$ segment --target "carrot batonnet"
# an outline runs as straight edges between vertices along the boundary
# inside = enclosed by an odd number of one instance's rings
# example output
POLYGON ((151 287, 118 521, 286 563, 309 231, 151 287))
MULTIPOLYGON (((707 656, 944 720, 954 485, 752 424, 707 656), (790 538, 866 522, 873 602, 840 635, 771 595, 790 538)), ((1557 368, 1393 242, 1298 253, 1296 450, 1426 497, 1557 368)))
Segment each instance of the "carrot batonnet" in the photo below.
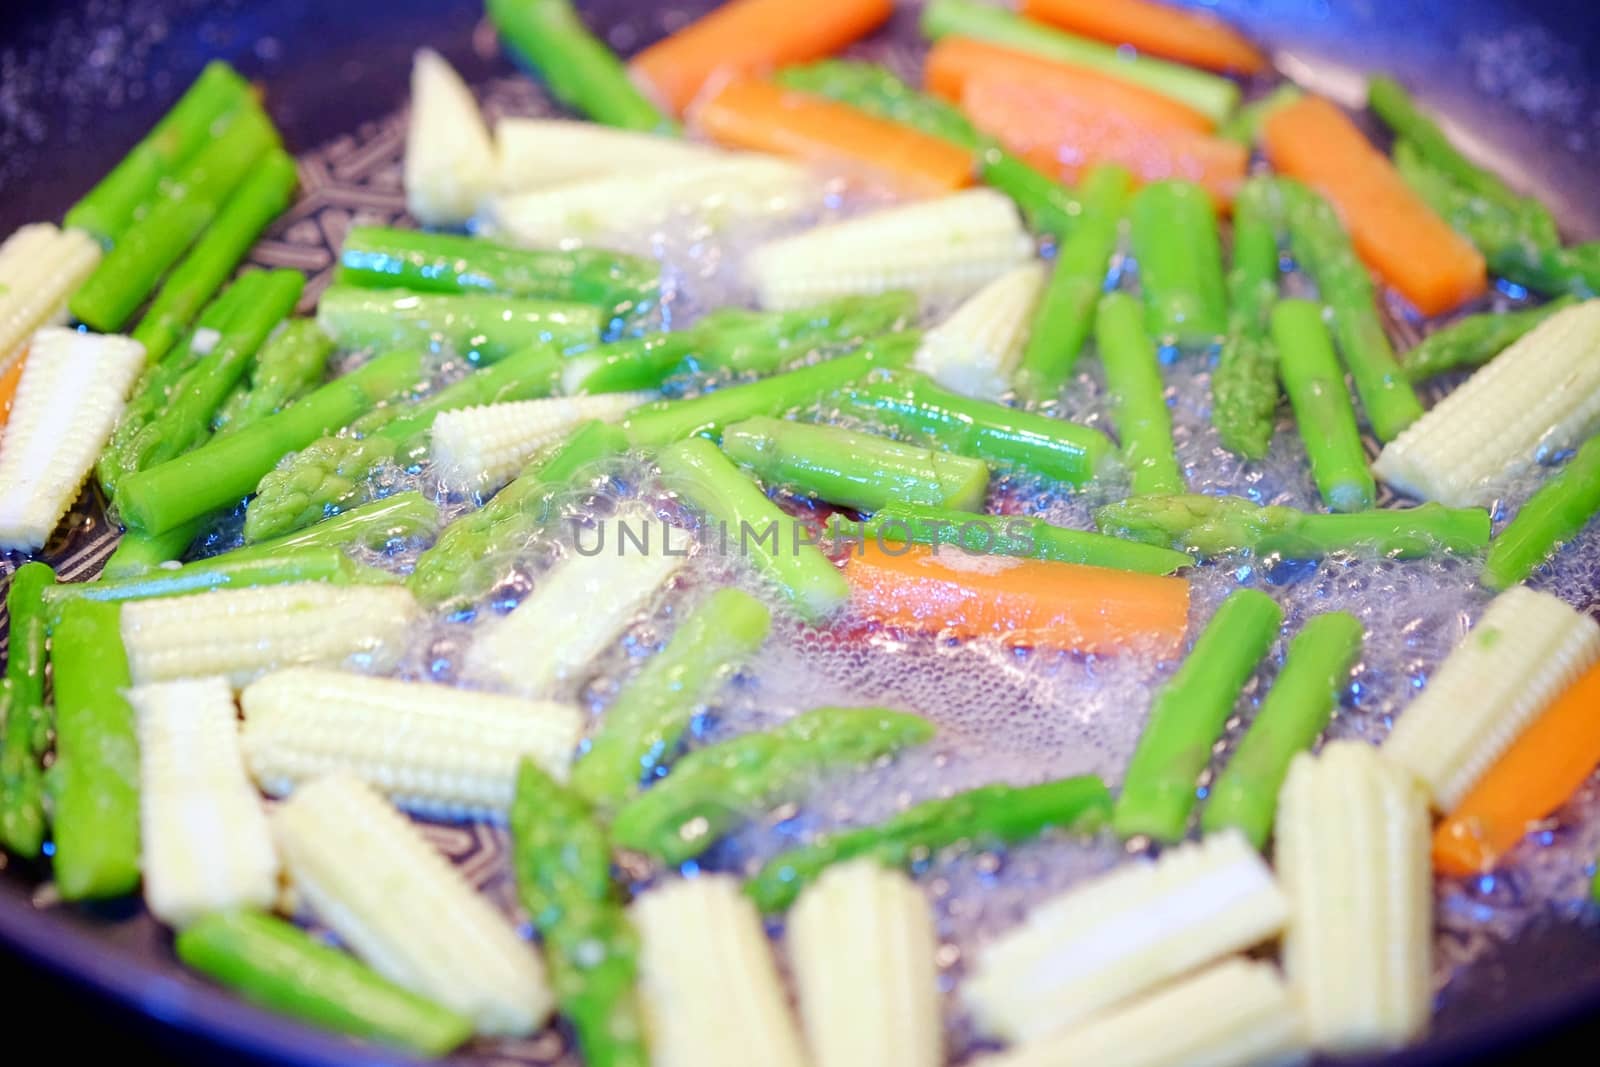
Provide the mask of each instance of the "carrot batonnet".
POLYGON ((4 371, 0 371, 0 427, 4 427, 8 421, 28 353, 24 348, 4 371))
POLYGON ((1465 876, 1488 872, 1539 822, 1551 816, 1582 784, 1600 762, 1600 668, 1592 668, 1560 696, 1523 733, 1437 828, 1433 843, 1434 865, 1442 873, 1465 876))
POLYGON ((954 102, 961 102, 970 81, 1002 79, 1028 85, 1044 93, 1074 99, 1096 110, 1109 109, 1149 129, 1207 134, 1214 128, 1208 116, 1169 97, 1113 75, 1060 62, 970 38, 955 36, 940 39, 927 54, 923 80, 928 91, 954 102))
POLYGON ((904 189, 925 196, 962 189, 973 181, 973 157, 966 149, 900 124, 878 119, 849 106, 756 79, 743 79, 727 84, 693 112, 694 123, 713 140, 729 146, 795 157, 811 162, 859 162, 889 178, 904 189))
POLYGON ((641 52, 630 62, 630 71, 663 106, 680 115, 714 75, 761 74, 779 66, 825 57, 873 30, 893 14, 893 0, 830 0, 821 4, 802 0, 732 0, 641 52))
POLYGON ((1482 294, 1488 288, 1484 256, 1434 212, 1406 184, 1390 162, 1335 105, 1322 98, 1307 97, 1273 111, 1262 128, 1266 156, 1280 173, 1302 180, 1326 197, 1339 211, 1364 262, 1426 316, 1438 315, 1482 294))
POLYGON ((1258 74, 1267 68, 1266 57, 1248 39, 1221 20, 1201 12, 1182 10, 1149 0, 1021 0, 1021 14, 1065 30, 1113 44, 1129 46, 1146 53, 1224 73, 1258 74))
POLYGON ((1189 589, 1184 579, 1132 573, 1083 565, 964 553, 947 547, 937 552, 925 545, 883 546, 869 539, 854 550, 844 566, 855 608, 871 622, 898 629, 965 639, 992 636, 1009 644, 1089 652, 1142 648, 1168 654, 1180 647, 1188 620, 1189 589))

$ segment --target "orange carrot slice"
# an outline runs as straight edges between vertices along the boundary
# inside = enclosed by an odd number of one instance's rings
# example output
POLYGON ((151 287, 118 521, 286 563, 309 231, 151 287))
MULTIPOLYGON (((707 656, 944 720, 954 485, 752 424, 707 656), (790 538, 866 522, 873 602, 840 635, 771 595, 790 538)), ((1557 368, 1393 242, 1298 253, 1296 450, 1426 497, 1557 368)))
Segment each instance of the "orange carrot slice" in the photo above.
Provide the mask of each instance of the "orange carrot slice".
POLYGON ((937 552, 925 545, 883 546, 868 538, 846 562, 844 572, 852 587, 852 604, 868 621, 902 630, 965 639, 992 636, 1008 644, 1090 652, 1146 648, 1166 655, 1181 646, 1188 616, 1188 585, 1184 580, 1074 564, 968 554, 946 547, 937 552))
POLYGON ((1021 14, 1081 35, 1118 45, 1129 45, 1139 51, 1220 72, 1250 75, 1262 72, 1268 66, 1264 54, 1242 35, 1215 16, 1199 12, 1181 10, 1147 0, 1021 0, 1021 14))
POLYGON ((1488 288, 1484 257, 1407 186, 1386 156, 1373 147, 1351 121, 1328 100, 1309 96, 1271 112, 1262 129, 1266 154, 1276 170, 1305 182, 1335 204, 1363 261, 1426 316, 1440 314, 1482 294, 1488 288))
POLYGON ((1600 668, 1592 668, 1562 694, 1523 733, 1437 828, 1433 843, 1434 866, 1443 873, 1462 876, 1487 872, 1537 824, 1557 810, 1587 780, 1600 759, 1600 668))
POLYGON ((1165 95, 1103 72, 1063 63, 970 38, 953 36, 940 39, 929 52, 924 67, 924 86, 931 92, 957 103, 963 99, 968 82, 977 79, 1003 79, 1023 83, 1042 91, 1075 99, 1097 109, 1109 109, 1149 129, 1209 133, 1214 125, 1204 114, 1165 95))
POLYGON ((765 80, 745 79, 729 83, 693 112, 694 123, 711 139, 729 146, 795 157, 811 162, 857 162, 877 171, 908 191, 923 195, 951 192, 971 184, 973 177, 973 156, 961 147, 902 125, 875 118, 852 107, 809 94, 788 90, 765 80))
POLYGON ((732 0, 640 53, 630 62, 630 71, 661 104, 680 115, 713 75, 724 73, 731 75, 759 74, 781 65, 820 58, 867 34, 891 16, 894 0, 828 0, 823 4, 804 0, 732 0))
POLYGON ((1219 207, 1226 209, 1246 175, 1249 149, 1236 143, 1183 130, 1154 129, 1127 115, 1036 84, 987 76, 969 80, 962 96, 962 106, 977 127, 1000 141, 1008 150, 1042 170, 1059 176, 1069 184, 1076 184, 1084 171, 1096 164, 1114 163, 1128 169, 1141 184, 1176 177, 1204 186, 1219 207))
POLYGON ((4 427, 8 421, 27 356, 27 350, 23 349, 6 369, 0 373, 0 427, 4 427))

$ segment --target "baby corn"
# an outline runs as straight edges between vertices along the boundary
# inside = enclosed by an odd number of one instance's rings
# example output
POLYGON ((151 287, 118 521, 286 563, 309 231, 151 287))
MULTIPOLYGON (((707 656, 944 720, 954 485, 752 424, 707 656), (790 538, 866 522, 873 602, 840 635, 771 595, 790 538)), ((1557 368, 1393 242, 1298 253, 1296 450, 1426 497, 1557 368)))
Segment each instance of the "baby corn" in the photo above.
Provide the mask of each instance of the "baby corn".
POLYGON ((609 127, 586 121, 513 117, 499 120, 494 128, 498 160, 496 185, 499 192, 510 194, 545 189, 587 179, 618 175, 650 174, 720 160, 725 155, 716 149, 674 137, 609 127))
POLYGON ((414 57, 411 81, 412 108, 406 143, 403 176, 408 209, 423 224, 437 226, 456 226, 470 218, 493 187, 496 171, 494 147, 470 89, 442 56, 430 49, 420 49, 414 57))
POLYGON ((1011 376, 1022 356, 1045 277, 1043 265, 1032 261, 1010 271, 984 287, 958 307, 945 321, 927 332, 913 362, 915 367, 955 392, 982 399, 997 400, 1009 389, 1011 376))
POLYGON ((619 421, 626 412, 657 397, 653 390, 585 396, 544 398, 480 406, 439 413, 432 426, 432 450, 441 482, 453 488, 462 488, 484 493, 492 492, 517 475, 533 456, 588 420, 619 421))
POLYGON ((76 229, 62 230, 47 222, 18 227, 0 246, 0 369, 4 369, 31 335, 44 326, 66 322, 67 301, 98 264, 102 253, 99 245, 86 232, 76 229))

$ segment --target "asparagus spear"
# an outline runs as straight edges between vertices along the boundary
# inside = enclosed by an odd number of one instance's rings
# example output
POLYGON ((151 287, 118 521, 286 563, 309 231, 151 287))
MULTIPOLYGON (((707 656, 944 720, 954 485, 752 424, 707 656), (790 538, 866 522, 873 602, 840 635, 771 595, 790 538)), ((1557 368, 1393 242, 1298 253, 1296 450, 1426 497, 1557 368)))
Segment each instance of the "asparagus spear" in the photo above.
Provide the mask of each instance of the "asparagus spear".
POLYGON ((342 350, 440 343, 476 362, 491 363, 533 345, 555 343, 563 348, 597 340, 601 330, 601 314, 595 307, 575 303, 506 298, 486 293, 427 294, 398 289, 372 290, 336 284, 324 291, 318 303, 317 322, 342 350))
POLYGON ((1176 457, 1169 412, 1160 375, 1158 357, 1143 324, 1138 303, 1125 293, 1111 293, 1101 298, 1096 317, 1096 340, 1113 404, 1113 417, 1124 455, 1132 469, 1132 489, 1135 494, 1182 492, 1184 482, 1176 457))
POLYGON ((1180 841, 1195 803, 1197 782, 1245 684, 1279 632, 1283 614, 1271 597, 1254 590, 1240 589, 1224 601, 1177 672, 1157 693, 1129 766, 1111 823, 1122 838, 1144 835, 1165 843, 1180 841))
POLYGON ((556 100, 599 123, 636 130, 674 132, 677 126, 630 81, 626 68, 618 57, 585 26, 570 0, 487 0, 486 7, 491 20, 508 47, 542 76, 556 100))
POLYGON ((1259 177, 1245 182, 1234 202, 1233 267, 1228 278, 1230 302, 1229 328, 1212 381, 1212 421, 1225 448, 1251 459, 1263 459, 1268 451, 1279 397, 1277 354, 1269 335, 1270 313, 1278 297, 1280 208, 1275 184, 1259 177))
POLYGON ((47 615, 42 594, 56 581, 53 570, 42 562, 23 563, 13 574, 7 596, 10 634, 4 686, 0 696, 5 712, 0 718, 0 842, 10 853, 28 858, 38 857, 45 831, 43 776, 40 761, 49 745, 50 717, 44 697, 47 633, 47 615))
POLYGON ((1074 230, 1060 245, 1050 278, 1039 304, 1024 353, 1012 383, 1020 398, 1036 403, 1056 399, 1072 370, 1093 325, 1094 311, 1105 284, 1108 267, 1117 244, 1121 219, 1131 187, 1131 175, 1119 166, 1095 166, 1083 179, 1081 215, 1074 230))
POLYGON ((885 709, 827 707, 802 714, 772 732, 749 734, 691 753, 676 763, 668 777, 621 807, 612 826, 613 840, 620 846, 643 852, 676 867, 705 851, 738 822, 764 808, 793 797, 823 772, 861 766, 900 749, 927 741, 935 732, 931 724, 917 716, 885 709))
POLYGON ((1487 588, 1499 591, 1524 580, 1554 552, 1584 528, 1600 508, 1600 435, 1584 443, 1562 470, 1527 501, 1491 545, 1481 580, 1487 588))
POLYGON ((1208 345, 1227 331, 1227 293, 1223 276, 1220 240, 1215 213, 1207 191, 1191 182, 1172 180, 1150 183, 1134 196, 1130 204, 1131 238, 1146 306, 1146 328, 1162 344, 1208 345))
POLYGON ((1304 94, 1299 87, 1291 83, 1283 83, 1266 96, 1241 107, 1231 116, 1220 123, 1216 131, 1216 136, 1242 144, 1248 147, 1254 146, 1260 138, 1260 131, 1270 116, 1278 110, 1300 99, 1304 94))
POLYGON ((246 103, 251 92, 247 83, 226 62, 214 59, 153 129, 89 193, 66 213, 64 226, 86 230, 107 246, 118 242, 139 209, 154 197, 162 180, 173 174, 211 139, 217 120, 246 103))
POLYGON ((410 490, 367 503, 285 535, 246 546, 212 558, 234 560, 265 557, 308 548, 345 548, 357 546, 373 550, 381 550, 394 542, 433 535, 439 529, 440 519, 438 508, 418 491, 410 490))
POLYGON ((66 603, 79 601, 120 602, 190 595, 215 589, 230 589, 318 581, 341 585, 365 582, 385 582, 393 580, 387 572, 360 564, 335 547, 304 547, 269 555, 263 554, 234 559, 227 554, 169 569, 161 568, 123 578, 55 585, 47 591, 46 602, 53 610, 60 611, 66 603))
POLYGON ((917 305, 915 294, 903 290, 877 294, 848 296, 789 311, 753 311, 732 307, 715 310, 700 320, 687 332, 694 342, 695 362, 703 368, 737 373, 771 374, 785 361, 812 348, 866 342, 869 338, 902 330, 916 319, 917 305))
POLYGON ((1202 817, 1203 832, 1210 834, 1237 827, 1258 849, 1264 847, 1271 832, 1279 794, 1294 756, 1309 749, 1326 726, 1362 647, 1363 628, 1359 619, 1343 611, 1314 615, 1291 641, 1283 667, 1251 725, 1210 792, 1202 817))
POLYGON ((220 436, 236 432, 284 408, 320 384, 334 345, 311 319, 291 319, 259 349, 250 369, 249 382, 236 385, 213 419, 215 430, 220 436))
POLYGON ((1576 295, 1566 294, 1539 306, 1515 312, 1488 312, 1467 316, 1442 329, 1430 334, 1406 354, 1403 367, 1411 381, 1419 381, 1453 369, 1477 366, 1487 362, 1553 314, 1577 302, 1576 295))
POLYGON ((1421 558, 1442 552, 1475 554, 1488 545, 1491 521, 1487 510, 1476 508, 1451 508, 1434 502, 1407 509, 1385 509, 1343 514, 1308 513, 1281 506, 1258 506, 1241 497, 1183 494, 1132 498, 1100 508, 1096 521, 1102 532, 1147 544, 1167 546, 1205 559, 1242 551, 1293 558, 1320 558, 1338 552, 1360 552, 1402 559, 1421 558))
POLYGON ((110 579, 128 577, 147 572, 166 563, 180 560, 207 524, 209 517, 203 516, 158 534, 150 534, 134 529, 125 530, 102 570, 102 577, 110 579))
POLYGON ((781 853, 765 863, 744 889, 764 913, 784 912, 806 887, 831 865, 866 856, 885 866, 908 867, 951 845, 968 843, 981 847, 1021 843, 1053 828, 1075 831, 1096 829, 1111 814, 1110 794, 1098 776, 1083 775, 1026 787, 991 785, 916 805, 878 825, 829 834, 808 845, 781 853))
POLYGON ((567 395, 634 391, 659 388, 672 375, 685 368, 696 351, 694 331, 678 331, 620 340, 597 346, 566 357, 562 366, 560 392, 567 395))
POLYGON ((585 1063, 597 1067, 649 1067, 641 1009, 636 992, 638 938, 618 900, 611 878, 611 852, 607 832, 581 795, 555 781, 530 759, 522 760, 509 819, 512 841, 512 863, 519 899, 540 932, 558 1006, 576 1032, 585 1063))
POLYGON ((180 960, 255 1004, 324 1028, 417 1051, 426 1056, 441 1056, 471 1037, 472 1022, 437 1004, 388 981, 352 957, 320 941, 287 921, 256 912, 230 912, 205 916, 176 935, 175 948, 180 960))
POLYGON ((770 612, 759 600, 739 590, 726 587, 713 592, 686 617, 664 649, 649 660, 639 674, 626 683, 606 713, 586 755, 577 763, 572 774, 572 787, 589 802, 611 809, 634 793, 642 777, 652 777, 675 750, 699 710, 764 643, 770 630, 770 612))
POLYGON ((1279 368, 1310 462, 1312 474, 1324 502, 1335 511, 1357 511, 1373 507, 1376 489, 1349 397, 1318 305, 1302 300, 1284 300, 1274 307, 1271 320, 1272 336, 1280 354, 1279 368))

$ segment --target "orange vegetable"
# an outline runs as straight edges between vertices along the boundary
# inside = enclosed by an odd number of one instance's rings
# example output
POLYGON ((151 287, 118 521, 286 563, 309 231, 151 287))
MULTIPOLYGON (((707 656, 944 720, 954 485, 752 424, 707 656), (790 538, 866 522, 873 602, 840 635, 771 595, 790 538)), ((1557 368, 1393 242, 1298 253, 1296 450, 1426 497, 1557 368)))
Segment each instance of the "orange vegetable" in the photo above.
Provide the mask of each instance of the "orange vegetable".
POLYGON ((1185 580, 1082 565, 967 553, 946 546, 937 552, 925 545, 884 546, 869 538, 847 559, 844 572, 851 585, 853 606, 871 622, 897 629, 967 639, 991 635, 1009 644, 1100 653, 1141 646, 1166 655, 1180 648, 1187 622, 1189 595, 1185 580))
POLYGON ((1008 150, 1045 172, 1058 175, 1069 184, 1076 184, 1084 171, 1096 164, 1119 164, 1144 183, 1171 178, 1187 179, 1205 187, 1219 207, 1226 209, 1246 175, 1249 150, 1240 144, 1184 130, 1154 129, 1127 115, 1031 82, 988 76, 968 81, 962 97, 962 106, 977 127, 1000 141, 1008 150))
POLYGON ((1204 13, 1178 9, 1148 0, 1021 0, 1021 14, 1081 35, 1118 45, 1128 45, 1140 51, 1216 71, 1253 75, 1266 69, 1266 58, 1251 42, 1221 20, 1204 13))
POLYGON ((927 54, 924 71, 924 86, 931 92, 957 103, 963 100, 968 83, 978 79, 1002 79, 1023 83, 1043 93, 1074 99, 1097 110, 1107 108, 1149 129, 1209 133, 1214 125, 1206 115, 1165 95, 1112 75, 1052 60, 970 38, 953 36, 940 39, 927 54))
POLYGON ((973 182, 973 155, 958 146, 903 125, 875 118, 854 108, 813 95, 789 90, 764 80, 746 79, 730 83, 694 111, 694 121, 708 137, 725 145, 795 157, 812 162, 857 161, 877 171, 909 191, 924 195, 952 192, 973 182))
POLYGON ((8 421, 27 356, 27 352, 25 348, 10 365, 0 375, 0 427, 5 426, 8 421))
POLYGON ((1443 873, 1464 876, 1487 872, 1540 821, 1549 817, 1581 786, 1600 761, 1600 668, 1592 668, 1562 694, 1523 733, 1437 828, 1433 843, 1434 865, 1443 873))
POLYGON ((777 66, 825 57, 874 29, 893 13, 893 0, 827 0, 821 3, 798 0, 732 0, 640 53, 630 62, 630 71, 661 104, 679 115, 715 74, 742 75, 763 73, 777 66))
POLYGON ((1406 185, 1387 157, 1376 149, 1335 105, 1321 98, 1307 97, 1272 111, 1263 127, 1264 150, 1275 168, 1312 186, 1338 209, 1364 262, 1425 315, 1440 314, 1482 294, 1487 288, 1485 261, 1476 249, 1438 216, 1406 185))

